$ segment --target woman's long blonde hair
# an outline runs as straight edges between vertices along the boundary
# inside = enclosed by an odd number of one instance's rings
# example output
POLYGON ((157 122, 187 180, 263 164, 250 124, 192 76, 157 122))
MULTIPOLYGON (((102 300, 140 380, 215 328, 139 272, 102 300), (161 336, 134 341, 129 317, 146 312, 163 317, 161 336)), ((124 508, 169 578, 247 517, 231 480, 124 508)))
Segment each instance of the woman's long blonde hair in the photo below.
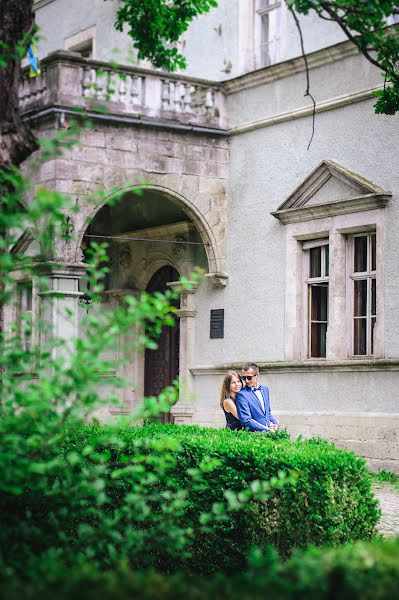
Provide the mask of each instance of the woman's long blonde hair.
POLYGON ((233 377, 237 377, 240 381, 241 380, 240 376, 237 372, 233 371, 229 371, 225 374, 221 390, 220 401, 220 405, 223 410, 223 408, 225 399, 230 397, 230 391, 231 381, 233 377))

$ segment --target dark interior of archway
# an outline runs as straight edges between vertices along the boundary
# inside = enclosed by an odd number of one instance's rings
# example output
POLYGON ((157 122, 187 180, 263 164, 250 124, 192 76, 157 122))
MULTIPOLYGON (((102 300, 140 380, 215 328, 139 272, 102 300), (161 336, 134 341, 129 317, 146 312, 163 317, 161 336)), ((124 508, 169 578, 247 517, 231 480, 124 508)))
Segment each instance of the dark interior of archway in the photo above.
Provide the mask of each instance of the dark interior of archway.
POLYGON ((183 210, 172 202, 169 198, 154 191, 146 190, 141 196, 128 191, 123 198, 111 205, 107 204, 97 213, 87 231, 88 234, 109 235, 129 231, 133 231, 190 220, 183 210))
MULTIPOLYGON (((126 193, 122 198, 115 202, 104 205, 95 216, 86 231, 86 236, 83 240, 82 248, 85 254, 92 240, 108 243, 110 256, 114 255, 115 241, 106 237, 126 233, 134 237, 133 232, 140 232, 140 230, 179 223, 190 222, 190 218, 181 207, 177 206, 169 197, 156 191, 145 190, 141 196, 132 192, 126 193), (106 236, 97 238, 88 236, 106 236)), ((203 241, 197 229, 193 227, 190 231, 187 241, 196 244, 191 246, 194 265, 207 269, 207 259, 203 241)))

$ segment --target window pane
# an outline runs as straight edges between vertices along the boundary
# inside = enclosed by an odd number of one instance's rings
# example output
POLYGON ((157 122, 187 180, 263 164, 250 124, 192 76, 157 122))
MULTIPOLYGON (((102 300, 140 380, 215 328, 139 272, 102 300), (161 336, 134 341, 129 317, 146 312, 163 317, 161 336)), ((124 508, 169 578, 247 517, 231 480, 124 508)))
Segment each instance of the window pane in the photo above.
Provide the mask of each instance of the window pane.
POLYGON ((327 323, 311 323, 311 348, 310 357, 326 357, 326 343, 327 323))
POLYGON ((269 49, 269 13, 260 16, 261 21, 260 46, 260 66, 262 67, 269 66, 271 62, 270 58, 269 49))
POLYGON ((326 245, 325 248, 325 275, 326 277, 329 276, 329 245, 326 245))
POLYGON ((354 316, 367 316, 367 279, 354 281, 354 316))
POLYGON ((370 236, 371 238, 371 270, 374 271, 376 270, 376 235, 374 234, 370 236))
POLYGON ((327 321, 328 301, 328 285, 310 285, 311 293, 311 321, 327 321))
POLYGON ((354 238, 354 272, 362 272, 367 271, 367 236, 360 236, 354 238))
POLYGON ((32 309, 32 284, 27 284, 26 291, 25 289, 26 299, 26 310, 31 311, 32 309))
POLYGON ((311 278, 316 277, 321 277, 321 255, 322 247, 318 246, 319 247, 311 248, 309 254, 310 256, 309 275, 311 278))
POLYGON ((261 44, 263 45, 268 43, 269 41, 269 14, 266 14, 261 16, 261 44))
POLYGON ((372 318, 371 321, 371 354, 374 354, 374 334, 376 322, 376 318, 372 318))
POLYGON ((372 279, 371 282, 371 314, 374 315, 376 314, 376 279, 372 279))
POLYGON ((367 355, 367 318, 354 319, 354 355, 367 355))

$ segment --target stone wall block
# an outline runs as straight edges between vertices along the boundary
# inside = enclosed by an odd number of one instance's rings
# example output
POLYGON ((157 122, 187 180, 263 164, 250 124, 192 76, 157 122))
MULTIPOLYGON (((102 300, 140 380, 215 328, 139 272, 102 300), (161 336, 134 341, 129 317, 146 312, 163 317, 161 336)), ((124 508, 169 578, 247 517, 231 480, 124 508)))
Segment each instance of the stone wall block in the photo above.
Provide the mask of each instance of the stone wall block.
POLYGON ((377 433, 376 429, 372 427, 372 423, 370 422, 368 427, 363 426, 343 425, 341 427, 341 431, 343 439, 352 440, 375 440, 377 433))
POLYGON ((103 184, 105 189, 116 187, 121 187, 126 185, 126 172, 124 169, 118 168, 115 166, 105 166, 103 169, 103 184))
POLYGON ((379 459, 369 459, 367 460, 369 468, 372 472, 379 472, 382 470, 390 471, 399 475, 399 460, 379 459))
POLYGON ((206 164, 199 160, 187 159, 184 161, 183 172, 187 174, 200 175, 201 175, 205 174, 206 168, 206 164))
POLYGON ((199 181, 199 190, 201 193, 212 194, 219 194, 221 195, 226 194, 226 186, 224 182, 219 180, 215 177, 202 177, 199 181))
POLYGON ((388 441, 395 442, 399 442, 399 431, 397 428, 385 429, 385 428, 381 430, 377 430, 376 435, 376 439, 388 442, 388 441))
POLYGON ((226 149, 222 148, 217 148, 217 159, 216 157, 217 162, 225 164, 229 164, 229 151, 226 147, 226 149))
POLYGON ((103 132, 91 130, 84 130, 81 136, 81 141, 83 145, 101 148, 105 148, 105 135, 103 132))
POLYGON ((57 159, 56 164, 56 175, 57 179, 61 179, 71 180, 78 179, 79 173, 78 174, 79 167, 79 163, 68 160, 62 159, 57 159))
POLYGON ((58 179, 56 180, 55 189, 59 192, 65 194, 71 193, 72 191, 72 182, 71 180, 63 179, 58 179))
POLYGON ((173 142, 173 147, 172 156, 176 157, 177 158, 182 158, 186 157, 186 145, 182 143, 178 142, 173 142))
POLYGON ((189 159, 193 159, 199 161, 204 161, 208 160, 208 148, 205 146, 188 144, 186 148, 186 157, 189 159))
POLYGON ((228 177, 228 164, 218 163, 217 168, 217 176, 222 179, 227 179, 228 177))
POLYGON ((181 195, 186 198, 193 199, 197 194, 201 184, 201 180, 199 177, 191 175, 182 174, 179 185, 178 190, 181 195))
POLYGON ((146 157, 145 165, 145 169, 147 172, 164 173, 169 173, 169 159, 166 157, 153 154, 146 157))
POLYGON ((209 214, 211 210, 211 198, 209 193, 198 193, 195 197, 195 204, 204 216, 209 216, 209 214))
POLYGON ((207 162, 205 165, 204 172, 205 176, 214 178, 218 176, 218 164, 214 162, 207 162))
POLYGON ((112 133, 106 133, 105 140, 105 144, 107 148, 118 150, 122 150, 136 153, 138 149, 138 142, 135 133, 125 129, 116 131, 112 133))
POLYGON ((93 185, 86 181, 73 181, 71 187, 71 191, 75 194, 80 196, 83 195, 88 196, 95 191, 93 185))
POLYGON ((42 182, 50 180, 55 179, 56 175, 56 160, 50 160, 41 165, 41 166, 39 170, 39 176, 38 178, 40 182, 42 182))
POLYGON ((90 162, 98 164, 98 163, 107 164, 107 154, 105 148, 98 148, 90 146, 76 146, 72 148, 72 156, 73 160, 79 161, 90 162))
POLYGON ((101 183, 103 175, 103 167, 101 164, 97 164, 81 162, 77 164, 78 170, 76 179, 78 180, 91 182, 96 183, 101 183))
POLYGON ((354 451, 357 455, 375 459, 387 459, 399 461, 399 443, 389 443, 370 441, 342 440, 336 442, 337 446, 346 449, 354 451))
POLYGON ((179 174, 177 173, 169 173, 162 175, 158 175, 157 179, 157 183, 163 187, 165 187, 174 190, 178 190, 181 182, 181 178, 179 174))

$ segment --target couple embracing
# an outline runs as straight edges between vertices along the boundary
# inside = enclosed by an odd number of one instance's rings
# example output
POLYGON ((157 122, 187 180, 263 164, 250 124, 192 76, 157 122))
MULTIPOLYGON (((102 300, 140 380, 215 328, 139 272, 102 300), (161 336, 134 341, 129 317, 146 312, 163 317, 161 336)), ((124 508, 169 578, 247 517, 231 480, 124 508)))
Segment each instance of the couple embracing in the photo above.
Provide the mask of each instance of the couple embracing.
POLYGON ((268 387, 264 385, 259 385, 259 367, 254 363, 247 363, 242 366, 241 375, 234 371, 228 371, 225 376, 222 388, 220 403, 226 418, 226 427, 234 430, 241 429, 248 429, 254 432, 260 431, 265 433, 277 431, 278 427, 277 421, 273 416, 271 412, 268 387))

